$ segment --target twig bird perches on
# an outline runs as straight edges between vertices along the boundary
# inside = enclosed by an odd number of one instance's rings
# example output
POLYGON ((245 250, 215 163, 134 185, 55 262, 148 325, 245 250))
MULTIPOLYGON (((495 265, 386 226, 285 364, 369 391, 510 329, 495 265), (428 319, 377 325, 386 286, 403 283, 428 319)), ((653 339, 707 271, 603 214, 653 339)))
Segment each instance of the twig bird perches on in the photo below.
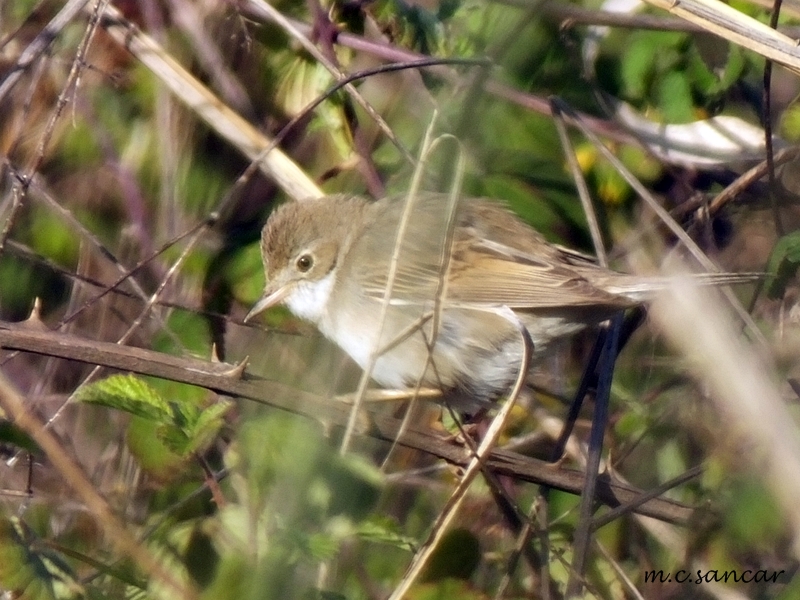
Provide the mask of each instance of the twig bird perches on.
MULTIPOLYGON (((482 404, 504 395, 515 379, 521 355, 519 332, 498 312, 501 307, 511 308, 531 334, 536 358, 545 353, 552 342, 643 302, 668 283, 668 279, 619 273, 598 266, 582 254, 548 242, 501 203, 486 199, 464 198, 457 204, 451 248, 445 233, 450 216, 446 194, 421 193, 415 198, 407 235, 400 241, 396 238, 406 196, 394 196, 372 202, 360 197, 342 195, 283 205, 274 212, 263 229, 261 249, 268 283, 262 296, 245 319, 282 302, 296 315, 313 323, 364 368, 374 348, 383 348, 370 375, 381 386, 399 389, 421 384, 442 389, 447 399, 457 404, 482 404), (384 324, 379 323, 390 263, 398 241, 399 261, 384 324), (450 251, 446 280, 441 287, 442 259, 450 251), (430 318, 436 307, 438 293, 441 308, 437 319, 430 318), (428 366, 429 342, 433 338, 432 360, 428 366), (438 322, 436 336, 430 328, 438 322)), ((753 274, 713 273, 692 276, 699 285, 722 285, 752 281, 759 277, 753 274)))

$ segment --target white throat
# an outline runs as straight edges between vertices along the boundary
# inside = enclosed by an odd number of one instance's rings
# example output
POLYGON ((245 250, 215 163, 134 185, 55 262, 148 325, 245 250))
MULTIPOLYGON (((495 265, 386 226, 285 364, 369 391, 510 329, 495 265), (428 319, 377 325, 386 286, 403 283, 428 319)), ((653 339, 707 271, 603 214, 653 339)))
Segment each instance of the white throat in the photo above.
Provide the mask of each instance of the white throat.
POLYGON ((299 317, 318 324, 326 310, 335 279, 333 270, 321 279, 316 281, 302 281, 295 285, 291 292, 287 296, 285 302, 292 313, 299 317))

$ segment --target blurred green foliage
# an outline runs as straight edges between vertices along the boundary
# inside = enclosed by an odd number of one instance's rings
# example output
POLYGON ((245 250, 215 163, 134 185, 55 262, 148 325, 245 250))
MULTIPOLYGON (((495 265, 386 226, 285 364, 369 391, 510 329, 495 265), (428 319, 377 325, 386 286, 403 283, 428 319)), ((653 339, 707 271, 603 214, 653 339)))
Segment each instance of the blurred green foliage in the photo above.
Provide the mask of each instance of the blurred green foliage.
POLYGON ((794 278, 800 265, 800 232, 792 232, 779 239, 775 245, 767 267, 768 278, 766 289, 767 294, 773 298, 780 298, 785 294, 787 286, 794 278))

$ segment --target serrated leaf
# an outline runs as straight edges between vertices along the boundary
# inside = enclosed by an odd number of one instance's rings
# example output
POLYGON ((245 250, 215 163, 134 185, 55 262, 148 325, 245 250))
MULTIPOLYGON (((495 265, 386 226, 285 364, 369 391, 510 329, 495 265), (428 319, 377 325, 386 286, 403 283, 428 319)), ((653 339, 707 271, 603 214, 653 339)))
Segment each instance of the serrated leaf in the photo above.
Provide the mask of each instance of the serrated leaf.
POLYGON ((190 430, 198 420, 201 410, 195 403, 190 401, 181 400, 179 401, 172 401, 168 403, 171 410, 172 419, 171 424, 186 431, 190 430))
POLYGON ((172 422, 172 412, 169 406, 160 396, 157 392, 142 380, 132 375, 114 375, 103 380, 88 385, 82 388, 76 396, 76 400, 83 402, 101 405, 120 410, 148 419, 161 422, 172 422))
POLYGON ((156 434, 159 440, 172 452, 184 457, 191 451, 191 440, 184 429, 173 424, 162 424, 156 430, 156 434))
POLYGON ((230 408, 233 403, 226 401, 220 401, 201 410, 194 405, 187 403, 172 403, 174 418, 173 423, 165 424, 157 430, 158 437, 170 450, 182 456, 199 451, 213 439, 223 424, 223 416, 230 408))
POLYGON ((194 425, 191 437, 193 446, 192 451, 197 452, 215 438, 224 423, 224 416, 233 404, 229 401, 219 401, 207 407, 201 411, 194 425))
POLYGON ((774 248, 768 262, 767 272, 770 276, 766 288, 767 296, 773 299, 782 297, 789 282, 795 275, 800 264, 800 231, 795 231, 779 239, 774 248))

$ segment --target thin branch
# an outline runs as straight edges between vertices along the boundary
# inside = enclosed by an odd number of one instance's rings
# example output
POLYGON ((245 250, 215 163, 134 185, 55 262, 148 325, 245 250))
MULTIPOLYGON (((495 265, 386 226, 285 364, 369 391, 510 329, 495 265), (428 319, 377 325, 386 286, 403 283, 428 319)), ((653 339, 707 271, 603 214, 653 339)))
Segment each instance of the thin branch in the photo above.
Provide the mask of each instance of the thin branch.
MULTIPOLYGON (((180 358, 154 351, 85 339, 78 336, 49 331, 36 331, 19 324, 0 321, 0 347, 77 361, 198 386, 228 396, 245 398, 269 406, 343 427, 348 421, 349 405, 301 391, 289 386, 242 372, 233 365, 190 358, 180 358)), ((487 458, 486 466, 497 474, 550 487, 578 495, 582 488, 584 476, 580 471, 563 467, 555 469, 551 463, 501 449, 494 449, 487 458)), ((456 465, 467 466, 472 455, 440 432, 410 427, 399 439, 399 444, 434 455, 456 465)), ((649 501, 637 508, 636 513, 673 523, 686 523, 693 509, 674 501, 663 498, 649 501)), ((629 485, 608 481, 599 481, 598 500, 613 507, 637 499, 643 492, 629 485)), ((401 420, 378 413, 370 413, 371 429, 359 429, 356 433, 392 443, 401 427, 401 420)))
POLYGON ((69 0, 54 17, 26 48, 17 60, 13 68, 9 71, 4 80, 0 83, 0 104, 22 75, 33 63, 37 61, 55 40, 64 27, 78 15, 90 0, 69 0))
MULTIPOLYGON (((247 0, 248 4, 255 12, 263 17, 275 22, 283 28, 294 38, 322 65, 337 79, 345 79, 345 74, 311 43, 307 36, 296 28, 291 21, 270 5, 263 0, 247 0)), ((367 113, 406 159, 413 165, 414 157, 399 140, 385 121, 352 85, 348 84, 345 89, 351 96, 367 113)))
MULTIPOLYGON (((375 57, 394 62, 408 62, 429 59, 426 55, 378 41, 370 40, 351 33, 341 32, 337 37, 338 44, 375 57)), ((494 80, 490 80, 485 83, 485 88, 488 93, 518 105, 529 110, 548 116, 552 114, 548 99, 544 97, 524 92, 494 80)), ((621 142, 638 144, 636 138, 611 121, 601 119, 585 113, 575 113, 585 125, 599 135, 621 142)), ((458 75, 453 71, 442 66, 431 66, 427 70, 452 82, 457 81, 458 75)), ((299 21, 290 21, 300 30, 307 33, 311 31, 311 26, 299 21)), ((567 122, 572 122, 572 116, 567 114, 567 122)))
POLYGON ((504 316, 517 327, 523 344, 522 358, 519 368, 518 375, 508 399, 494 418, 488 430, 465 470, 456 488, 434 523, 427 540, 415 555, 401 582, 392 592, 389 600, 401 600, 424 571, 447 530, 452 523, 465 498, 470 485, 487 464, 487 460, 491 453, 510 416, 511 412, 527 378, 533 351, 533 343, 527 330, 510 308, 500 309, 497 314, 504 316))
MULTIPOLYGON (((764 67, 763 78, 763 120, 765 139, 765 148, 768 177, 768 193, 774 221, 778 237, 782 237, 785 232, 777 202, 776 193, 776 184, 772 132, 771 87, 773 60, 766 59, 764 67)), ((776 30, 782 4, 782 0, 775 0, 770 20, 770 27, 776 30)))
MULTIPOLYGON (((159 80, 166 87, 220 135, 250 159, 255 159, 270 142, 266 137, 237 113, 231 109, 165 52, 155 40, 140 31, 138 27, 123 17, 116 8, 109 6, 104 10, 102 25, 115 41, 127 49, 143 63, 159 80)), ((285 154, 276 150, 259 162, 259 166, 266 175, 271 178, 290 196, 297 199, 322 196, 322 192, 310 178, 285 154)))
POLYGON ((107 537, 119 551, 131 557, 143 571, 175 594, 177 598, 187 599, 197 597, 196 591, 168 570, 143 546, 138 543, 125 524, 111 509, 107 501, 98 494, 88 476, 77 463, 65 451, 56 438, 26 407, 26 401, 0 373, 0 404, 14 423, 35 441, 58 471, 65 483, 71 487, 86 506, 88 513, 94 515, 107 537))
POLYGON ((566 592, 568 598, 578 595, 582 589, 592 537, 592 516, 595 506, 595 494, 601 461, 603 442, 608 422, 608 413, 612 381, 622 320, 622 314, 617 314, 609 325, 603 352, 603 359, 600 371, 586 463, 586 479, 584 491, 582 492, 578 522, 574 537, 572 562, 566 592))
POLYGON ((796 73, 800 72, 800 49, 796 40, 775 30, 755 19, 718 0, 644 0, 649 4, 665 10, 688 21, 699 25, 709 32, 784 65, 796 73))

